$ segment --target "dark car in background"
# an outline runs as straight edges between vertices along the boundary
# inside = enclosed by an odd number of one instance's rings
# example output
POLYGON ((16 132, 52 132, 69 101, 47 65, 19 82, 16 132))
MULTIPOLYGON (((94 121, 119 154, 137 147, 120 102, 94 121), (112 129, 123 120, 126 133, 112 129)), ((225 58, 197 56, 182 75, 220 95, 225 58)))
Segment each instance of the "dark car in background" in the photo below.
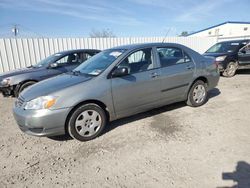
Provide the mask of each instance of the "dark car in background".
POLYGON ((38 63, 29 67, 12 71, 6 73, 0 74, 0 92, 5 96, 12 96, 17 97, 21 91, 34 84, 40 81, 60 74, 71 71, 81 64, 83 62, 101 51, 97 50, 85 49, 78 49, 76 50, 72 50, 60 52, 54 54, 44 59, 38 63))
POLYGON ((222 75, 226 77, 231 77, 235 75, 237 69, 241 69, 250 68, 250 40, 235 40, 233 41, 228 41, 220 42, 214 45, 206 51, 206 52, 202 55, 215 57, 219 65, 220 72, 222 72, 222 75))

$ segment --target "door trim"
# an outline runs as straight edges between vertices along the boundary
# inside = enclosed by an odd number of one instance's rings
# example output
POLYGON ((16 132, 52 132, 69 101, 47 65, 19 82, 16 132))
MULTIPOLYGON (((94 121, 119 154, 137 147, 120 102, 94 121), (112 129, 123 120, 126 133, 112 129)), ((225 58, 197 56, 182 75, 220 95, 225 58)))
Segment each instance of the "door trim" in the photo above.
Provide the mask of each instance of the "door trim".
POLYGON ((180 85, 174 87, 161 90, 161 92, 165 92, 175 89, 188 86, 190 84, 188 83, 180 85))

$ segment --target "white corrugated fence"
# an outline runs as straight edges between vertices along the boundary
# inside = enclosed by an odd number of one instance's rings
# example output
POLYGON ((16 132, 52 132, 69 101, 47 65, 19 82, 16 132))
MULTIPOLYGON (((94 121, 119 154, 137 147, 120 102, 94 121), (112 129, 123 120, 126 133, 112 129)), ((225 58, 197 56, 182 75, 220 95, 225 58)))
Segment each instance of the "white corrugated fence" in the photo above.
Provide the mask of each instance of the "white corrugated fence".
POLYGON ((0 72, 5 72, 19 68, 26 67, 36 63, 48 56, 54 53, 61 51, 73 49, 99 49, 101 50, 121 45, 137 43, 160 42, 165 41, 163 42, 179 43, 187 46, 195 50, 200 53, 205 52, 209 47, 217 42, 217 38, 185 37, 168 37, 164 39, 164 37, 125 37, 123 38, 6 38, 0 39, 0 72))

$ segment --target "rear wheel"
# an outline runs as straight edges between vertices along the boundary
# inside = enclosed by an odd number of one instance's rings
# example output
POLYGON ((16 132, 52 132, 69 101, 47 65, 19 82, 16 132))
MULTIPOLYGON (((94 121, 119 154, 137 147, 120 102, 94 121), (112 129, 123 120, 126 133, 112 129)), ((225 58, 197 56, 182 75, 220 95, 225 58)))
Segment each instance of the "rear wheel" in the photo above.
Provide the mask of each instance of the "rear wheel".
POLYGON ((225 70, 223 71, 222 75, 225 77, 233 77, 235 74, 238 67, 238 64, 235 62, 230 62, 227 66, 225 70))
POLYGON ((188 94, 187 105, 194 107, 197 107, 202 105, 206 103, 207 101, 207 84, 200 80, 197 80, 192 86, 188 94))
POLYGON ((23 83, 20 87, 18 91, 16 93, 16 97, 18 97, 20 93, 32 85, 36 83, 35 81, 29 81, 24 83, 23 83))
POLYGON ((93 103, 89 103, 91 104, 85 104, 77 108, 70 116, 67 127, 68 128, 68 132, 72 138, 74 138, 80 141, 87 141, 95 138, 101 134, 106 124, 107 118, 105 112, 102 108, 97 105, 93 103))

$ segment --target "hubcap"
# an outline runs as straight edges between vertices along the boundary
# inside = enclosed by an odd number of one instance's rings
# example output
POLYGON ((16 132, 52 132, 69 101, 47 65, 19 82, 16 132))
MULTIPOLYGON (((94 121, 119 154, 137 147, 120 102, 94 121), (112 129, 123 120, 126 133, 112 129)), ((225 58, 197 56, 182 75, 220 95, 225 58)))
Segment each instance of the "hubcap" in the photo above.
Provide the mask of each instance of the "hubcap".
POLYGON ((194 88, 193 95, 193 99, 195 103, 200 103, 204 101, 206 95, 206 91, 204 86, 202 85, 198 85, 194 88))
POLYGON ((84 137, 89 137, 93 135, 100 129, 102 121, 100 114, 94 110, 87 110, 83 112, 76 118, 75 125, 76 130, 78 133, 79 134, 84 137))

